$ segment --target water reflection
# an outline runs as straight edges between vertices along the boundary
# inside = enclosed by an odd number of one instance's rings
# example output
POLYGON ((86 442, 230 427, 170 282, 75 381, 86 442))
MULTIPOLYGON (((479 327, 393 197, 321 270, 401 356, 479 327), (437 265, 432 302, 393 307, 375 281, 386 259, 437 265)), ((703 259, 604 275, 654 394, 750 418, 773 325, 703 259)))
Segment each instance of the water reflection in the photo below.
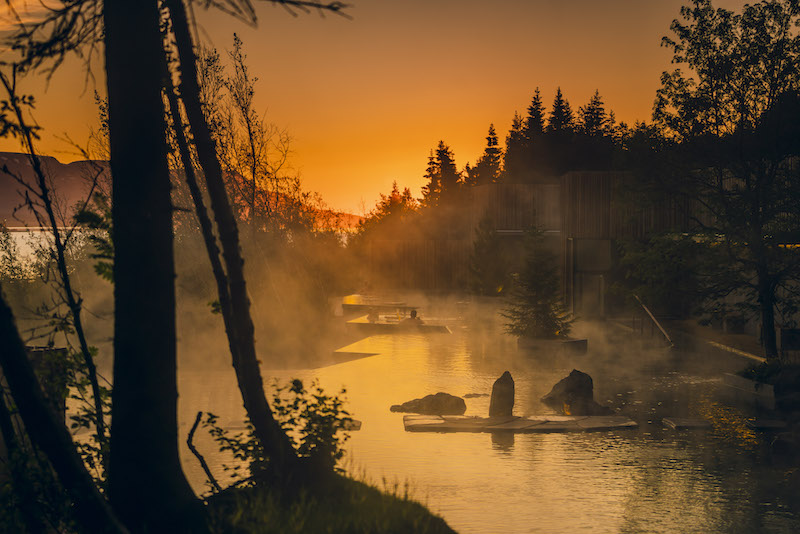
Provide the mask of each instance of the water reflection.
MULTIPOLYGON (((746 428, 745 422, 752 413, 717 402, 718 373, 741 364, 727 359, 698 358, 696 353, 639 352, 622 362, 618 347, 593 350, 581 360, 534 358, 518 354, 512 339, 485 333, 475 336, 456 328, 453 335, 414 335, 374 336, 348 347, 348 351, 378 353, 374 356, 314 370, 270 372, 279 380, 317 378, 330 393, 346 386, 352 415, 363 422, 362 431, 354 432, 348 446, 350 471, 378 483, 382 480, 409 482, 415 495, 462 533, 503 532, 716 532, 800 532, 798 505, 800 494, 789 467, 771 459, 765 437, 746 428), (574 366, 594 376, 596 399, 639 421, 640 429, 576 434, 438 434, 403 432, 402 414, 391 413, 388 406, 440 391, 458 395, 489 392, 495 379, 509 369, 516 380, 516 415, 548 413, 538 399, 574 366), (670 416, 710 418, 713 426, 707 430, 677 431, 662 428, 661 417, 670 416)), ((215 412, 223 425, 240 425, 243 413, 232 372, 187 370, 181 370, 180 405, 183 437, 198 410, 215 412)), ((218 454, 207 436, 198 436, 197 444, 217 474, 226 460, 218 454)), ((184 447, 183 462, 196 490, 204 491, 203 472, 184 447)), ((487 415, 489 396, 467 397, 467 415, 487 415)))

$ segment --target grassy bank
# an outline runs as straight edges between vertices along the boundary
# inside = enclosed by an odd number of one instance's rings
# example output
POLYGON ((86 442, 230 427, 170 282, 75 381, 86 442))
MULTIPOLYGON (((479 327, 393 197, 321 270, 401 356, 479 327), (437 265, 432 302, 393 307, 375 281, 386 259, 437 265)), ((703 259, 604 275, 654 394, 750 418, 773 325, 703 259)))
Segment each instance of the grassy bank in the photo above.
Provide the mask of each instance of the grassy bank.
POLYGON ((373 486, 342 476, 337 475, 322 487, 303 491, 291 496, 266 488, 231 489, 209 498, 209 510, 212 532, 222 534, 312 534, 321 533, 386 534, 390 533, 449 534, 454 532, 443 519, 433 514, 422 505, 410 498, 406 492, 395 490, 390 493, 383 492, 373 486))

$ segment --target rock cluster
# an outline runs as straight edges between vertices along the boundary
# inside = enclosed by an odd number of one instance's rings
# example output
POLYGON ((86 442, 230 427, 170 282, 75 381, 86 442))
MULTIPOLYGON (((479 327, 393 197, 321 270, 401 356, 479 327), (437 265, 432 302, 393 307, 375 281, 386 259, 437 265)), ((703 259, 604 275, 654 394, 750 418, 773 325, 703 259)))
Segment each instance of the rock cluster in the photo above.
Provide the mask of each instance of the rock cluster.
POLYGON ((611 409, 595 402, 593 398, 593 382, 591 376, 578 370, 573 369, 569 375, 554 385, 551 391, 540 399, 544 404, 567 415, 609 415, 613 413, 611 409))
POLYGON ((509 371, 505 371, 495 382, 492 389, 489 412, 489 417, 500 416, 511 416, 515 400, 515 386, 514 381, 509 371))
POLYGON ((422 398, 414 399, 399 405, 394 405, 389 408, 393 412, 415 413, 429 415, 462 415, 466 410, 466 404, 463 398, 440 392, 433 395, 428 395, 422 398))

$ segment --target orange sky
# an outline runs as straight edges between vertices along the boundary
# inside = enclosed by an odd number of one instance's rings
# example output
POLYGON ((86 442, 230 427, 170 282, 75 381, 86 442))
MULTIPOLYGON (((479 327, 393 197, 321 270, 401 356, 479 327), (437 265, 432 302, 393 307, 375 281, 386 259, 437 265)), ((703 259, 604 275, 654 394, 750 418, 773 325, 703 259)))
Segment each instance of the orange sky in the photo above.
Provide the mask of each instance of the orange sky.
MULTIPOLYGON (((648 119, 661 72, 670 67, 670 53, 659 44, 678 14, 682 0, 352 0, 351 20, 329 15, 323 18, 314 13, 293 18, 284 9, 258 3, 259 25, 254 29, 218 13, 200 14, 203 38, 221 50, 230 47, 234 30, 242 37, 251 70, 259 79, 256 87, 258 109, 266 111, 269 120, 289 130, 293 137, 294 161, 306 188, 320 192, 329 206, 357 213, 373 207, 380 193, 389 191, 393 180, 419 194, 428 153, 441 138, 453 148, 459 169, 481 155, 488 126, 492 121, 503 139, 516 109, 523 113, 538 85, 548 106, 558 85, 576 111, 597 89, 619 120, 648 119)), ((79 61, 71 61, 57 72, 46 89, 43 80, 29 80, 24 87, 38 97, 36 117, 45 129, 41 150, 64 161, 74 159, 68 146, 55 138, 66 134, 84 145, 90 127, 97 122, 92 93, 104 83, 99 67, 94 69, 96 80, 85 83, 85 73, 79 61)), ((715 5, 737 10, 746 2, 741 0, 716 0, 715 5)), ((19 150, 14 140, 0 140, 0 150, 19 150)))

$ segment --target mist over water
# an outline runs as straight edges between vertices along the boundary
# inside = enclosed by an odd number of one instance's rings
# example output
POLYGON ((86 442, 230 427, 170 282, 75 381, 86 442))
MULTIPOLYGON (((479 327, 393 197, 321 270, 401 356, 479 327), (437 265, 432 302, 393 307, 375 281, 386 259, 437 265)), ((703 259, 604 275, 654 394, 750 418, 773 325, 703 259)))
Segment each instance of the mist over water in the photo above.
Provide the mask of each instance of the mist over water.
MULTIPOLYGON (((699 348, 677 351, 644 348, 640 342, 612 335, 603 324, 577 324, 576 335, 589 334, 589 354, 569 358, 519 352, 514 339, 502 333, 495 306, 478 309, 454 302, 431 302, 420 311, 424 320, 434 323, 433 310, 442 319, 448 318, 453 334, 407 334, 370 336, 347 346, 344 351, 378 354, 316 369, 264 370, 266 380, 317 379, 330 394, 346 386, 352 417, 363 422, 362 430, 351 433, 345 465, 350 473, 382 486, 410 484, 414 495, 461 533, 507 532, 793 532, 800 529, 800 493, 795 472, 769 454, 769 436, 748 430, 744 422, 755 414, 750 409, 723 404, 718 395, 721 373, 742 368, 741 359, 699 348), (388 406, 441 391, 460 396, 470 393, 489 394, 494 380, 508 369, 516 381, 515 416, 553 413, 538 400, 574 367, 589 373, 594 379, 596 400, 639 422, 640 428, 606 432, 551 434, 411 433, 403 431, 403 414, 390 412, 388 406), (678 431, 663 428, 661 417, 706 417, 713 422, 708 430, 678 431)), ((180 410, 182 442, 198 410, 216 412, 222 425, 237 430, 244 416, 232 371, 182 363, 180 370, 180 410)), ((228 459, 219 454, 208 436, 200 431, 195 442, 218 477, 228 459)), ((206 491, 203 472, 183 445, 182 461, 196 492, 206 491)), ((487 415, 489 396, 466 397, 467 415, 487 415)))
MULTIPOLYGON (((606 323, 576 322, 573 336, 589 338, 589 354, 569 357, 544 351, 531 353, 517 349, 516 340, 504 333, 499 299, 430 298, 422 293, 382 296, 416 306, 427 324, 448 324, 452 334, 403 334, 370 336, 348 329, 333 291, 308 291, 311 267, 291 269, 295 258, 253 254, 246 264, 259 354, 266 386, 293 378, 318 379, 328 394, 347 388, 347 410, 364 425, 350 436, 344 465, 352 475, 389 489, 409 484, 414 495, 461 533, 509 532, 800 532, 800 486, 796 469, 768 451, 771 434, 752 431, 744 423, 756 415, 750 408, 728 404, 721 394, 721 373, 739 371, 747 362, 734 355, 677 338, 680 350, 654 349, 606 323), (389 412, 389 406, 441 391, 455 395, 484 394, 465 398, 468 415, 487 416, 492 382, 508 369, 516 382, 515 416, 553 413, 538 400, 575 367, 594 378, 595 400, 639 422, 640 428, 605 432, 553 434, 405 433, 402 414, 389 412), (662 417, 701 417, 713 423, 708 430, 678 431, 663 428, 662 417)), ((202 248, 180 243, 178 276, 179 436, 183 466, 197 494, 207 493, 204 473, 184 442, 198 410, 219 415, 221 425, 234 433, 243 429, 244 413, 220 316, 212 313, 210 304, 216 297, 202 248)), ((90 338, 100 349, 98 364, 103 376, 111 376, 112 287, 95 276, 88 263, 77 268, 74 275, 92 316, 90 338)), ((222 465, 232 463, 201 427, 194 442, 223 486, 229 479, 222 465)), ((24 295, 29 306, 43 295, 24 295)))

